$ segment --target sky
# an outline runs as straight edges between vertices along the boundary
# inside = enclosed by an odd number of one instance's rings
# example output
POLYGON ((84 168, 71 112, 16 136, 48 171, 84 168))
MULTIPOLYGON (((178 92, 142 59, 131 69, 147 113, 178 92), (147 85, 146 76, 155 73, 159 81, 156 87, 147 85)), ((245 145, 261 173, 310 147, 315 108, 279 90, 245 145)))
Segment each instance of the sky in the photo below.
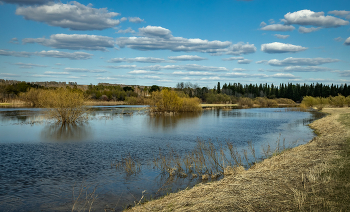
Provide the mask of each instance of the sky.
POLYGON ((214 87, 218 82, 223 83, 261 84, 298 83, 350 84, 350 0, 215 0, 146 0, 81 0, 77 1, 27 0, 0 0, 0 79, 34 82, 50 81, 73 82, 80 84, 94 84, 103 83, 150 86, 155 85, 173 87, 180 82, 189 82, 202 86, 214 87))

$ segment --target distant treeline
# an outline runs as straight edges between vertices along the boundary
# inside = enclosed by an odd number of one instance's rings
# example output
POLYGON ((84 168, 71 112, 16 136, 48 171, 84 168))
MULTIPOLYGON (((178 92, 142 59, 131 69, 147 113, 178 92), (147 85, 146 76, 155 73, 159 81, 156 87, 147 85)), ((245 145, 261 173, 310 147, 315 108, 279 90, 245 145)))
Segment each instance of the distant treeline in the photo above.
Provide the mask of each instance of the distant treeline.
POLYGON ((176 89, 183 92, 191 97, 193 96, 202 99, 205 103, 211 95, 209 94, 221 94, 229 96, 240 97, 247 97, 251 98, 260 97, 266 97, 270 99, 279 98, 287 98, 297 102, 301 102, 304 96, 321 97, 337 96, 339 94, 346 96, 350 96, 350 86, 347 86, 347 84, 337 85, 326 85, 321 83, 303 84, 294 84, 290 83, 286 84, 282 83, 277 86, 273 84, 249 84, 244 85, 240 83, 225 83, 221 88, 220 82, 212 89, 205 87, 200 88, 197 84, 187 83, 180 82, 176 85, 176 89))
MULTIPOLYGON (((258 97, 265 97, 270 99, 281 98, 291 99, 296 102, 301 102, 304 96, 319 97, 337 96, 339 94, 346 96, 350 96, 350 86, 345 85, 326 85, 321 83, 303 84, 282 83, 277 86, 273 84, 256 84, 226 83, 221 86, 219 81, 213 88, 201 87, 197 84, 193 84, 189 82, 179 82, 174 89, 178 92, 180 96, 183 94, 188 97, 197 97, 203 101, 201 102, 214 103, 225 103, 229 102, 234 103, 241 97, 255 98, 258 97)), ((132 86, 128 86, 122 87, 118 85, 91 85, 81 87, 74 85, 66 86, 74 89, 78 89, 82 91, 87 99, 108 101, 112 100, 117 101, 123 101, 129 98, 146 97, 150 97, 153 91, 162 90, 162 88, 156 85, 148 87, 132 86)), ((0 84, 0 101, 6 101, 6 99, 17 98, 19 94, 27 91, 32 88, 39 89, 57 89, 55 88, 50 88, 31 83, 21 82, 10 84, 0 84)))

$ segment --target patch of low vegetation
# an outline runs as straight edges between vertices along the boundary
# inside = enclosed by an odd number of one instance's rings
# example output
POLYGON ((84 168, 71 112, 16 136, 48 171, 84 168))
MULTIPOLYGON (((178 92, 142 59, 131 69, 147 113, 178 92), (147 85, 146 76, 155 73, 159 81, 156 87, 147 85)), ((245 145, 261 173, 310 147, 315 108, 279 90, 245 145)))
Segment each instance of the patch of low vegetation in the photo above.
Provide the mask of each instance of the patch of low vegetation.
POLYGON ((311 107, 315 107, 320 110, 325 107, 339 107, 350 106, 350 96, 345 97, 340 94, 337 96, 331 96, 326 98, 324 97, 319 97, 305 96, 302 101, 300 105, 300 107, 306 108, 311 107))
POLYGON ((151 110, 151 112, 200 112, 202 109, 200 105, 201 101, 197 98, 179 97, 177 93, 174 91, 170 89, 164 89, 161 91, 154 91, 149 102, 151 110))

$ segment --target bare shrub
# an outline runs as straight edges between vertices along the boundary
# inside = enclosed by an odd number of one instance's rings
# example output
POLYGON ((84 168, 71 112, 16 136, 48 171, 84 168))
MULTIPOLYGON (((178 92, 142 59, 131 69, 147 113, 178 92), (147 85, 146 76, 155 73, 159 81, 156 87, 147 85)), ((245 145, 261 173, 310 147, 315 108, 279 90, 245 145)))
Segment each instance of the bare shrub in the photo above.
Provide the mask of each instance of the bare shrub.
POLYGON ((244 107, 242 106, 252 107, 254 103, 252 99, 251 98, 243 97, 244 98, 240 98, 238 101, 238 105, 244 107))
POLYGON ((38 106, 39 104, 39 100, 38 95, 39 97, 40 92, 42 92, 42 90, 33 88, 30 88, 27 92, 23 93, 19 93, 21 94, 19 95, 21 100, 26 102, 30 104, 32 106, 38 106))
POLYGON ((173 91, 168 89, 164 89, 161 91, 156 91, 152 93, 152 98, 151 96, 150 103, 151 111, 154 112, 197 112, 201 111, 200 100, 197 98, 180 98, 175 91, 173 91))
POLYGON ((340 94, 337 95, 339 96, 331 97, 330 98, 330 104, 337 107, 343 107, 346 103, 346 98, 340 94))
POLYGON ((295 102, 293 100, 285 98, 279 98, 277 99, 273 99, 279 104, 295 104, 295 102))
POLYGON ((38 105, 44 108, 48 108, 47 113, 48 117, 54 119, 63 124, 69 123, 73 123, 86 120, 87 109, 84 105, 85 98, 82 92, 77 91, 69 89, 60 88, 56 90, 41 90, 38 96, 38 105))

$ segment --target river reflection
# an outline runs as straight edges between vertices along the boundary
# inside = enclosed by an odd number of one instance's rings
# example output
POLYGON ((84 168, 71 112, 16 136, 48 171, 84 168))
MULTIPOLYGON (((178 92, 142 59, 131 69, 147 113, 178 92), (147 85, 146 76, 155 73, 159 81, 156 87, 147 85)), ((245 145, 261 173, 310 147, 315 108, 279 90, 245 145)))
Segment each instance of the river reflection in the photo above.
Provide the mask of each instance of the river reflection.
POLYGON ((153 130, 156 129, 160 129, 164 131, 168 131, 173 129, 177 127, 177 126, 185 123, 188 124, 194 124, 202 114, 200 113, 179 113, 181 114, 169 115, 161 115, 149 116, 147 122, 147 126, 153 130))
POLYGON ((87 123, 67 124, 53 123, 55 124, 51 124, 47 125, 42 129, 41 134, 41 138, 46 141, 55 141, 55 142, 59 141, 63 142, 72 141, 82 141, 92 136, 92 132, 91 128, 87 123))

